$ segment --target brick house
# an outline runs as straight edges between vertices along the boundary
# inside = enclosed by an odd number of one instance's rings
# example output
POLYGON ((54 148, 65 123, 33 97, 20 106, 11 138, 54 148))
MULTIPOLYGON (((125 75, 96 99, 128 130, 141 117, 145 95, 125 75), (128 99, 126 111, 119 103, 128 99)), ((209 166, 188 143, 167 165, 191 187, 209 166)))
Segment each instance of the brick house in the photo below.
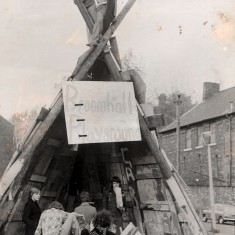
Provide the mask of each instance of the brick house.
POLYGON ((14 133, 14 127, 10 122, 5 119, 0 115, 0 177, 1 177, 9 161, 12 156, 14 149, 14 141, 13 137, 14 133))
MULTIPOLYGON (((190 188, 193 194, 197 199, 198 208, 201 209, 209 206, 209 197, 208 156, 208 150, 203 141, 202 133, 209 131, 211 132, 210 139, 205 140, 210 144, 212 161, 215 198, 215 203, 222 203, 235 204, 235 87, 220 91, 220 84, 205 82, 203 88, 203 101, 184 114, 180 118, 180 173, 186 183, 190 188)), ((176 165, 176 121, 163 128, 160 132, 162 146, 171 162, 176 165)))

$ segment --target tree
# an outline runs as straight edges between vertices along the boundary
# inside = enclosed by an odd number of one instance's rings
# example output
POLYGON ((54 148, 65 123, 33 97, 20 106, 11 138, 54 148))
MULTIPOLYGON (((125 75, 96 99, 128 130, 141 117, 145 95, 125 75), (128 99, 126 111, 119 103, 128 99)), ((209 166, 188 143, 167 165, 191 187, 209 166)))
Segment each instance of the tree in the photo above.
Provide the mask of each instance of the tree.
POLYGON ((33 109, 27 110, 23 112, 18 112, 14 113, 10 119, 11 122, 14 126, 14 135, 16 146, 17 147, 19 146, 27 130, 29 129, 33 122, 36 118, 38 114, 38 109, 39 108, 35 107, 33 109))
POLYGON ((142 58, 140 58, 133 54, 132 50, 128 50, 128 52, 121 58, 123 70, 125 70, 123 71, 133 69, 141 75, 142 78, 144 74, 143 73, 142 58))
POLYGON ((180 98, 182 102, 179 107, 180 113, 180 115, 184 114, 186 112, 196 105, 196 103, 193 103, 191 97, 191 96, 185 94, 178 91, 175 91, 167 95, 163 93, 158 96, 158 105, 154 107, 154 112, 156 113, 160 113, 164 114, 165 124, 167 125, 174 121, 176 118, 176 106, 175 102, 177 99, 178 95, 180 95, 180 98))

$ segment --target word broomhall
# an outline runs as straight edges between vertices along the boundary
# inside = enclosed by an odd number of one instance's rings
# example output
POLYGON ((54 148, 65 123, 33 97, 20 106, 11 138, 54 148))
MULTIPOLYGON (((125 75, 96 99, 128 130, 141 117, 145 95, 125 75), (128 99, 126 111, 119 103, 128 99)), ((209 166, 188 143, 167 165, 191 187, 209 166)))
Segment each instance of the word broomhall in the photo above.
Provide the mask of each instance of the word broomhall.
POLYGON ((63 94, 66 123, 68 139, 69 144, 93 143, 108 142, 135 141, 141 140, 140 130, 135 98, 133 84, 128 82, 110 82, 80 81, 72 82, 71 81, 63 83, 63 94))

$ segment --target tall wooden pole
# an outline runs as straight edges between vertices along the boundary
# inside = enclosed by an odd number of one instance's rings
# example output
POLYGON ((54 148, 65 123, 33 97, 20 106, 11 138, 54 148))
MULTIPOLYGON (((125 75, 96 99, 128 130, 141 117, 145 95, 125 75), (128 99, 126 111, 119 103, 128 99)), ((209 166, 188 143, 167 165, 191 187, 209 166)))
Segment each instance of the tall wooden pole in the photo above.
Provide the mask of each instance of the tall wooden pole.
POLYGON ((175 100, 176 106, 176 120, 177 124, 176 129, 176 142, 177 158, 177 163, 176 168, 179 174, 180 172, 180 114, 179 107, 182 102, 180 98, 182 96, 178 95, 177 98, 176 102, 175 100))
POLYGON ((209 192, 210 196, 211 212, 211 228, 213 235, 216 228, 215 214, 214 207, 214 198, 213 181, 212 169, 211 154, 211 148, 209 143, 208 146, 208 162, 209 178, 209 192))

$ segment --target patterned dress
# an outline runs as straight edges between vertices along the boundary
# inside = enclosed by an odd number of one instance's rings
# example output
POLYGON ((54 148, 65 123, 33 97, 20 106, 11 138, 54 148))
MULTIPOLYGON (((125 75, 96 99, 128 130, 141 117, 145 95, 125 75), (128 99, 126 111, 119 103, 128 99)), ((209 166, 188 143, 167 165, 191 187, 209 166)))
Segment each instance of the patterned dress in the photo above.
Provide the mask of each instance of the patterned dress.
POLYGON ((43 212, 40 218, 38 226, 35 232, 35 235, 59 235, 61 228, 61 227, 63 223, 66 219, 68 215, 65 211, 52 208, 53 209, 49 209, 43 212))

